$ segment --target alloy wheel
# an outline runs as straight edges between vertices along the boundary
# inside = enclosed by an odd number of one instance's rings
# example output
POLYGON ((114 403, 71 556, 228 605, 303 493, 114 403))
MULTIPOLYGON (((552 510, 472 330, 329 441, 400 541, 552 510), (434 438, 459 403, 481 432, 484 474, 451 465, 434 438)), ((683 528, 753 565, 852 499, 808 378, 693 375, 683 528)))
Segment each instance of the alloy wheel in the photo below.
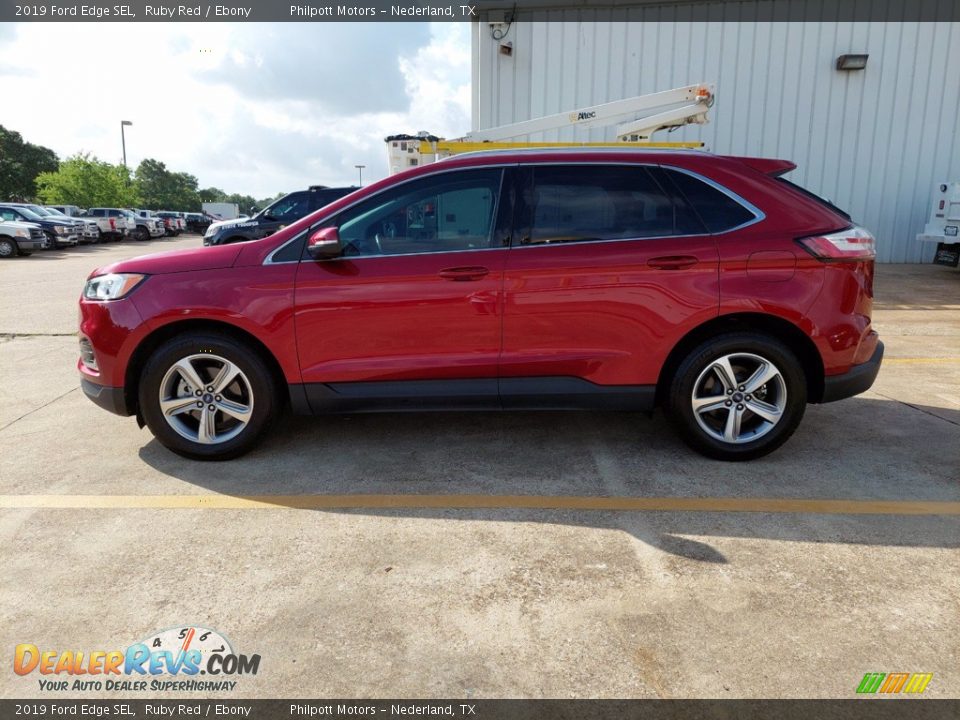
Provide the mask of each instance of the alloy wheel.
POLYGON ((694 416, 701 429, 714 439, 725 443, 741 444, 759 439, 774 429, 783 417, 787 404, 786 383, 780 370, 769 360, 754 353, 730 353, 713 360, 699 375, 694 383, 691 401, 694 416))
POLYGON ((254 404, 254 398, 251 384, 245 373, 235 364, 219 355, 203 353, 186 356, 175 363, 167 370, 159 386, 159 407, 167 424, 182 437, 197 443, 210 445, 227 442, 241 433, 251 420, 254 404))

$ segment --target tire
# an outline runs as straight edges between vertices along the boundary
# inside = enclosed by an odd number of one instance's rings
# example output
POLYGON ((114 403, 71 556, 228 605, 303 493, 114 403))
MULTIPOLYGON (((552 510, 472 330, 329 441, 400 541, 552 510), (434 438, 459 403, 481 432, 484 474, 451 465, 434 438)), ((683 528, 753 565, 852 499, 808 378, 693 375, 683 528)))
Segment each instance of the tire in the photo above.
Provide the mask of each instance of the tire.
POLYGON ((144 226, 137 226, 137 234, 136 239, 141 242, 150 240, 150 234, 148 229, 144 226))
POLYGON ((12 239, 5 237, 0 237, 0 258, 7 259, 16 256, 18 253, 18 246, 12 239))
POLYGON ((44 234, 46 239, 45 243, 42 248, 44 250, 52 250, 57 249, 57 244, 54 235, 45 232, 44 234))
POLYGON ((279 389, 267 365, 258 353, 229 336, 209 332, 187 334, 173 338, 159 347, 148 360, 141 375, 138 396, 140 410, 147 425, 161 444, 175 453, 195 460, 228 460, 247 453, 260 442, 273 424, 279 412, 279 389), (217 373, 225 368, 228 362, 238 373, 218 391, 214 384, 217 373), (227 406, 247 417, 246 421, 222 410, 227 406), (212 442, 203 442, 206 427, 212 432, 212 442), (200 397, 196 397, 198 379, 204 381, 200 397), (167 416, 161 406, 161 399, 168 401, 167 416), (203 426, 203 419, 212 419, 212 425, 203 426), (190 382, 191 368, 195 380, 190 382))
POLYGON ((730 461, 750 460, 771 453, 788 440, 801 421, 807 404, 807 384, 803 367, 793 352, 780 341, 761 333, 738 332, 720 335, 705 342, 693 350, 681 363, 671 381, 667 398, 667 411, 671 421, 684 441, 697 451, 711 458, 730 461), (764 383, 750 388, 751 376, 764 383), (731 369, 737 381, 732 386, 728 378, 731 369))

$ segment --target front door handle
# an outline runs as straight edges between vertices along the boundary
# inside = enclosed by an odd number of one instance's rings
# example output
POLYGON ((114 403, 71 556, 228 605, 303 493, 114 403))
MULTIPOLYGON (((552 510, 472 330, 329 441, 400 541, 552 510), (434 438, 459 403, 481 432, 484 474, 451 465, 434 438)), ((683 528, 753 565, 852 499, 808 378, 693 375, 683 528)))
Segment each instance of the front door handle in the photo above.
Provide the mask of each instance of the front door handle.
POLYGON ((663 256, 652 258, 647 262, 648 266, 658 269, 669 270, 674 270, 685 269, 693 266, 698 263, 698 258, 688 255, 679 255, 677 256, 663 256))
POLYGON ((472 281, 479 280, 489 274, 489 268, 478 266, 471 266, 469 267, 457 267, 444 269, 439 272, 440 277, 447 280, 458 281, 472 281))

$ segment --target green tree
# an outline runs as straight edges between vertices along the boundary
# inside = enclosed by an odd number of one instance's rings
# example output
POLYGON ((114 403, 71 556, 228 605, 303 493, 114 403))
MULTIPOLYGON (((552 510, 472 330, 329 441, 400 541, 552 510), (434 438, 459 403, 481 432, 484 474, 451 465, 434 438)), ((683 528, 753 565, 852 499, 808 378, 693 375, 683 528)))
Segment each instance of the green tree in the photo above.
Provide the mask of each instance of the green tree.
POLYGON ((71 204, 83 207, 131 207, 139 204, 139 198, 127 168, 121 165, 114 165, 99 160, 87 154, 78 154, 61 162, 57 171, 40 173, 36 178, 37 194, 44 203, 51 204, 71 204))
POLYGON ((0 200, 22 201, 33 200, 36 196, 37 190, 35 179, 40 173, 57 171, 58 159, 53 150, 24 141, 20 133, 6 129, 0 125, 0 200))
POLYGON ((143 204, 150 209, 166 209, 184 211, 199 211, 201 202, 197 178, 189 173, 169 171, 163 162, 153 159, 144 159, 137 168, 135 175, 135 183, 143 204))
POLYGON ((211 187, 209 188, 205 188, 198 191, 199 198, 202 203, 217 202, 225 202, 226 193, 219 188, 211 187))

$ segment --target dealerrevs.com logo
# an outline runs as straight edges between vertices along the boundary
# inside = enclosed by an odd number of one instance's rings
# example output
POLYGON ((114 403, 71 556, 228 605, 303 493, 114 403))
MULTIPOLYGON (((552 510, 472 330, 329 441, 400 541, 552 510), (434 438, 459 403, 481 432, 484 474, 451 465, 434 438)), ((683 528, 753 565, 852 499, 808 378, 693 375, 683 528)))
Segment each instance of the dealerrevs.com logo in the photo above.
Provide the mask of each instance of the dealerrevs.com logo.
POLYGON ((21 677, 39 673, 39 689, 43 691, 201 691, 234 690, 238 682, 235 677, 258 674, 260 654, 237 654, 228 640, 216 630, 198 626, 181 626, 160 631, 123 649, 86 651, 45 649, 29 643, 17 644, 14 654, 14 672, 21 677))

